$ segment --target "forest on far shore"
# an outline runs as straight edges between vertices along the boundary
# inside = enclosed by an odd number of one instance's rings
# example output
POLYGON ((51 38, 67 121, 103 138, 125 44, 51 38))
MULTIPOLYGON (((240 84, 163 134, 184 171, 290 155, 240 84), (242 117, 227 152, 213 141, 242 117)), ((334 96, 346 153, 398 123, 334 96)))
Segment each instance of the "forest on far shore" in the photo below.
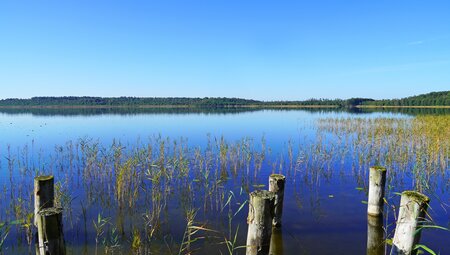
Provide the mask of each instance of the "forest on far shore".
POLYGON ((107 107, 122 106, 130 107, 149 106, 200 107, 263 107, 318 106, 349 107, 392 106, 450 106, 450 91, 444 91, 440 92, 433 92, 425 94, 398 99, 390 99, 376 100, 368 98, 332 99, 311 99, 299 101, 263 101, 247 99, 218 97, 212 98, 207 97, 201 98, 175 97, 91 97, 87 96, 79 97, 74 96, 54 97, 33 97, 29 99, 23 99, 13 98, 0 100, 0 107, 24 107, 47 106, 103 106, 107 107))

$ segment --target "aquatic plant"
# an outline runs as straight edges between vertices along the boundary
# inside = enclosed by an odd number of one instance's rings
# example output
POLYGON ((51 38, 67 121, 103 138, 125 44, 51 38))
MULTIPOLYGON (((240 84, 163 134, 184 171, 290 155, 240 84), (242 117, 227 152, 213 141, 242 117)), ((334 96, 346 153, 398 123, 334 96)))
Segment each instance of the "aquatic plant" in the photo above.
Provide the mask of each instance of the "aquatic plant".
MULTIPOLYGON (((142 141, 124 143, 116 139, 109 144, 88 138, 68 142, 44 153, 33 145, 16 149, 8 146, 1 158, 7 180, 0 193, 1 208, 5 208, 0 214, 1 220, 10 222, 21 218, 24 222, 24 227, 17 230, 19 237, 31 244, 30 232, 32 228, 26 219, 32 210, 32 175, 46 173, 55 175, 56 185, 56 204, 64 208, 64 221, 75 233, 84 232, 85 245, 95 244, 96 252, 117 250, 160 253, 186 253, 193 252, 207 243, 214 243, 221 252, 232 254, 242 247, 243 213, 249 191, 266 184, 267 173, 281 173, 288 176, 294 191, 292 197, 299 208, 309 205, 316 220, 323 217, 323 200, 320 196, 321 183, 350 174, 363 192, 367 185, 368 166, 384 164, 389 170, 387 201, 389 209, 393 207, 394 192, 405 186, 432 194, 438 189, 448 190, 450 145, 450 118, 446 116, 419 116, 412 118, 323 118, 312 124, 315 132, 312 136, 303 135, 299 140, 288 140, 276 154, 268 145, 265 136, 259 141, 252 138, 245 138, 234 141, 208 136, 204 147, 191 147, 185 138, 173 139, 158 136, 142 141), (170 219, 186 217, 187 226, 171 223, 170 219), (310 199, 305 198, 300 189, 307 189, 310 199), (106 218, 97 212, 107 212, 110 217, 106 218)), ((443 208, 449 208, 442 201, 443 208)))
POLYGON ((98 245, 100 244, 101 240, 101 239, 105 233, 105 231, 108 223, 109 225, 110 221, 110 218, 104 218, 99 212, 97 219, 97 221, 93 221, 93 225, 96 232, 95 239, 95 254, 98 254, 98 245))
POLYGON ((2 255, 3 251, 3 246, 6 239, 9 233, 10 227, 10 226, 5 223, 0 223, 0 252, 2 255))
MULTIPOLYGON (((239 203, 238 202, 239 206, 237 210, 233 212, 232 206, 232 202, 237 203, 236 201, 232 201, 237 199, 233 192, 229 191, 229 195, 227 201, 224 206, 223 205, 222 212, 227 206, 228 208, 228 236, 224 235, 224 242, 223 242, 226 246, 229 254, 231 255, 235 253, 236 250, 241 249, 247 247, 244 245, 238 246, 237 241, 238 241, 238 237, 239 229, 240 225, 238 224, 235 229, 234 231, 232 223, 234 217, 235 218, 244 207, 247 204, 248 200, 244 200, 246 201, 239 203)), ((242 195, 243 190, 241 187, 240 194, 238 195, 242 195)))

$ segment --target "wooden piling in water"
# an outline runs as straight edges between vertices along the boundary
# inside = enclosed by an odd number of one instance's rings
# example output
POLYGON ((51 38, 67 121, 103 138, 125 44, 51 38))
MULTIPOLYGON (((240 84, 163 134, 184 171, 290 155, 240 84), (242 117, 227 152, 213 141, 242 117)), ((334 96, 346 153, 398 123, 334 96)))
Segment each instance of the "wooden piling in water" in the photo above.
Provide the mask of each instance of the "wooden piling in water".
POLYGON ((421 224, 421 223, 425 218, 426 212, 430 199, 425 195, 415 191, 404 191, 401 196, 401 200, 400 205, 393 242, 393 245, 391 251, 391 255, 405 255, 416 254, 416 251, 412 249, 419 242, 421 233, 417 231, 421 224))
POLYGON ((62 208, 54 208, 54 177, 50 175, 51 176, 39 176, 34 178, 34 223, 37 228, 37 240, 36 244, 37 246, 36 253, 42 255, 65 255, 65 246, 63 234, 62 217, 62 208))
POLYGON ((269 176, 269 190, 270 192, 274 192, 275 196, 274 209, 274 215, 272 223, 274 227, 279 227, 281 226, 281 222, 283 205, 284 194, 285 184, 285 176, 280 174, 273 174, 269 176))
POLYGON ((368 207, 368 215, 373 216, 380 216, 383 212, 384 204, 384 200, 383 200, 385 192, 386 174, 386 168, 378 166, 370 168, 369 179, 369 184, 368 207))
POLYGON ((45 240, 43 235, 40 231, 39 226, 43 226, 40 222, 41 218, 38 212, 43 209, 50 208, 54 206, 54 177, 50 175, 51 176, 38 176, 34 178, 34 224, 38 229, 36 239, 36 250, 39 254, 46 255, 45 244, 45 240))
POLYGON ((40 220, 38 220, 38 232, 39 240, 44 239, 43 245, 40 244, 40 255, 66 255, 65 243, 63 234, 62 213, 62 209, 53 207, 40 210, 38 214, 39 214, 40 220))
POLYGON ((272 223, 274 206, 275 198, 275 194, 272 192, 264 190, 250 192, 249 208, 249 212, 247 220, 248 226, 248 230, 246 251, 246 255, 265 255, 269 254, 269 250, 272 231, 272 223))
POLYGON ((39 176, 34 178, 34 223, 37 228, 39 218, 40 218, 38 214, 39 210, 52 207, 54 206, 54 178, 51 174, 50 176, 39 176))

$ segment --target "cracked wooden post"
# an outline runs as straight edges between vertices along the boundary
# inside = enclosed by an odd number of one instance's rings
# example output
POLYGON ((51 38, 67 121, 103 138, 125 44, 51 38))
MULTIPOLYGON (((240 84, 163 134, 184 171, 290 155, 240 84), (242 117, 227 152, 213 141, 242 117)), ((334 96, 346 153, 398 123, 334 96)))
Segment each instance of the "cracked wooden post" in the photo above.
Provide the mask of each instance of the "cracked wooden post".
POLYGON ((44 245, 40 249, 40 254, 51 255, 65 255, 66 253, 64 238, 63 234, 62 213, 62 209, 53 207, 40 210, 39 213, 40 220, 38 222, 38 235, 44 239, 44 245))
POLYGON ((274 215, 272 224, 276 227, 280 227, 281 225, 282 211, 283 207, 283 203, 285 184, 285 176, 280 174, 272 174, 269 178, 269 191, 274 192, 275 196, 274 209, 274 215))
POLYGON ((39 218, 38 212, 42 209, 49 208, 54 206, 54 177, 51 175, 47 176, 39 176, 34 178, 34 223, 37 227, 37 222, 39 218))
POLYGON ((416 254, 417 250, 413 250, 414 246, 419 242, 421 233, 417 231, 421 225, 421 221, 425 220, 426 210, 427 210, 430 199, 425 195, 415 191, 404 191, 401 196, 401 200, 400 205, 393 242, 393 246, 391 250, 391 255, 403 255, 416 254))
POLYGON ((369 184, 368 207, 368 215, 373 216, 378 216, 382 214, 384 206, 384 200, 383 200, 385 192, 386 174, 386 168, 378 166, 370 167, 369 180, 369 184))
POLYGON ((38 176, 34 178, 34 224, 38 229, 36 240, 36 250, 42 255, 46 254, 45 251, 45 241, 43 235, 39 233, 39 227, 41 218, 38 212, 43 209, 49 208, 54 206, 54 177, 50 175, 48 176, 38 176))
POLYGON ((275 198, 275 194, 272 192, 264 190, 250 192, 249 208, 249 212, 247 220, 248 226, 248 230, 246 251, 246 255, 265 255, 269 254, 269 250, 272 230, 272 222, 275 198))
POLYGON ((369 214, 368 218, 367 233, 367 255, 384 255, 385 253, 385 245, 382 216, 370 216, 369 214))

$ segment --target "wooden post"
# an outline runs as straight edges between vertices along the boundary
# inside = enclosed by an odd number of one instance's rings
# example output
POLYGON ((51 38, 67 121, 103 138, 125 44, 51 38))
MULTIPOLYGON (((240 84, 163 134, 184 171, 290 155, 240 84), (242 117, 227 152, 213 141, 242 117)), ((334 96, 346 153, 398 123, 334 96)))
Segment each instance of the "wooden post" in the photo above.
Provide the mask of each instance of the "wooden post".
POLYGON ((49 208, 43 209, 39 211, 40 220, 38 222, 38 230, 39 240, 44 239, 43 245, 39 249, 41 255, 64 255, 66 254, 64 238, 63 234, 62 213, 62 209, 53 207, 49 208))
POLYGON ((368 209, 368 215, 373 216, 378 216, 383 213, 384 203, 383 198, 384 198, 386 178, 386 168, 378 166, 370 168, 369 181, 368 209))
POLYGON ((272 174, 269 178, 269 191, 274 192, 275 194, 275 202, 274 209, 273 226, 278 227, 282 226, 281 225, 281 221, 282 215, 283 203, 285 184, 285 176, 280 174, 272 174))
POLYGON ((401 200, 400 205, 393 242, 393 246, 391 251, 391 255, 403 255, 416 254, 416 251, 413 251, 414 246, 420 241, 420 231, 416 232, 420 226, 420 221, 424 221, 428 204, 430 200, 427 196, 415 191, 404 191, 401 196, 401 200))
POLYGON ((38 229, 36 245, 37 245, 37 249, 41 255, 45 255, 45 241, 43 233, 40 233, 41 229, 39 229, 39 225, 43 225, 39 222, 41 218, 39 214, 40 210, 53 207, 54 205, 54 177, 50 175, 51 176, 39 176, 34 178, 34 224, 38 229))
POLYGON ((384 235, 382 217, 380 216, 375 217, 369 215, 368 217, 367 244, 367 255, 384 255, 385 253, 385 248, 384 235))
POLYGON ((51 176, 39 176, 34 178, 34 223, 36 227, 38 224, 39 215, 38 214, 39 210, 52 207, 54 206, 54 177, 50 175, 51 176))
POLYGON ((249 209, 248 219, 247 217, 248 229, 246 255, 265 255, 269 254, 269 250, 272 230, 272 222, 275 198, 274 193, 265 190, 261 190, 250 193, 249 209))
POLYGON ((272 228, 272 232, 270 244, 269 255, 282 255, 284 254, 282 233, 282 229, 280 228, 272 228))

